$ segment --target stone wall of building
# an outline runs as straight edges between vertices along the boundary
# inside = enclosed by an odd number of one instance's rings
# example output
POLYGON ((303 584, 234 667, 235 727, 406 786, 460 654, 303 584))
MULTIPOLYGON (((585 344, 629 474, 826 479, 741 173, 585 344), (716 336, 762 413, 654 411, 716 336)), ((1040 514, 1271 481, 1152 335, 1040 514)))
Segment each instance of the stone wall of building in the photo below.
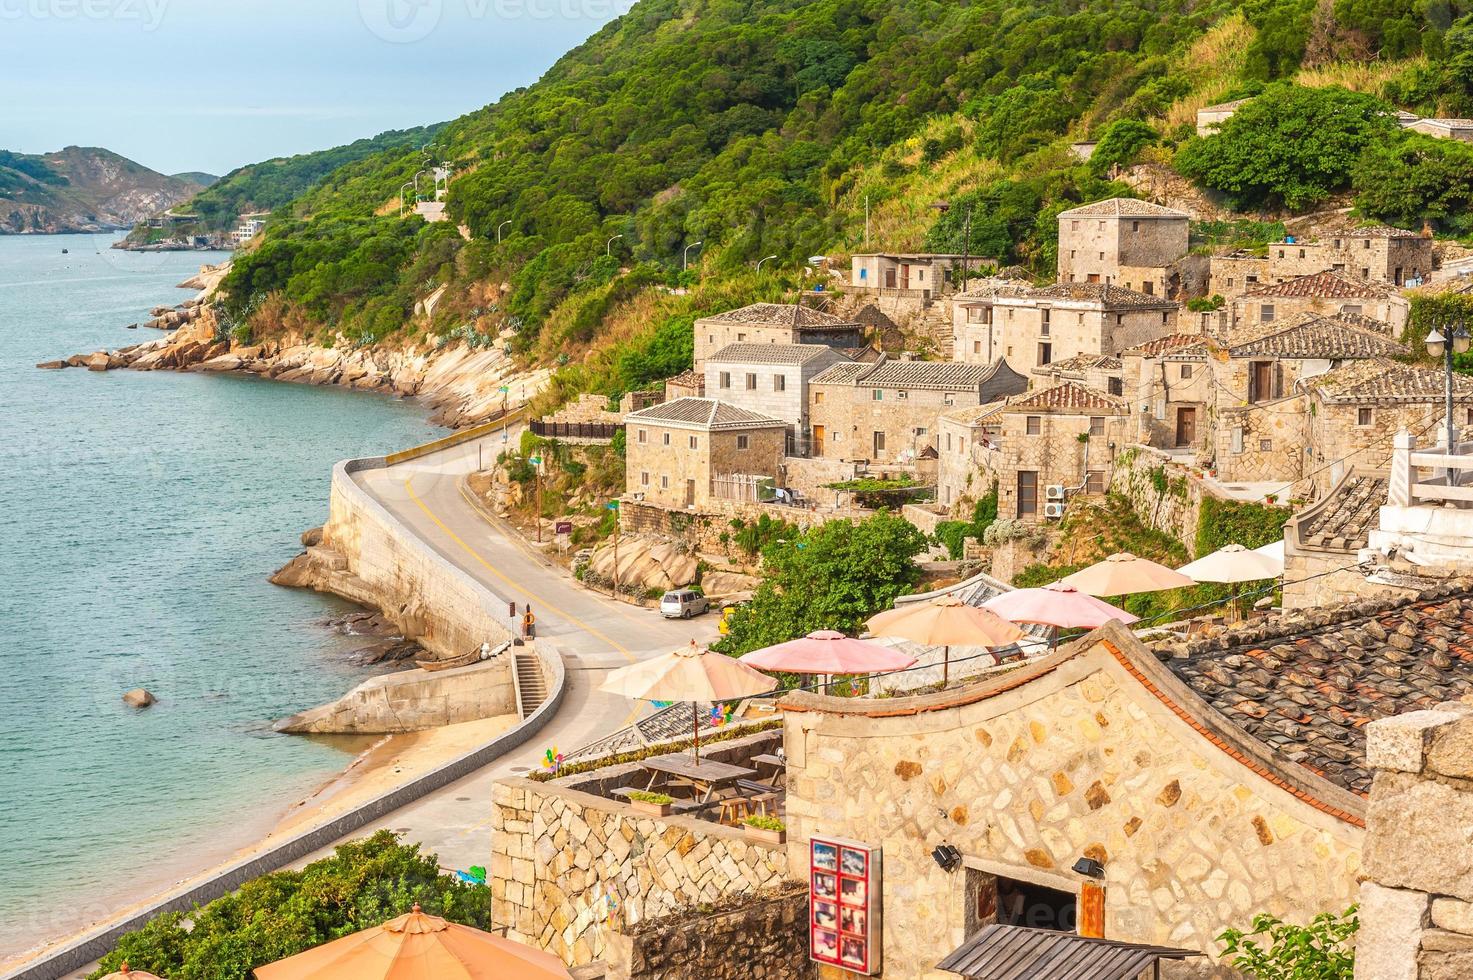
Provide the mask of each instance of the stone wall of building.
POLYGON ((808 890, 802 883, 787 883, 769 892, 724 903, 714 910, 685 909, 657 920, 646 920, 625 933, 611 933, 607 949, 608 979, 613 980, 739 980, 797 980, 814 976, 808 953, 808 890))
POLYGON ((1200 516, 1202 498, 1206 492, 1203 483, 1169 456, 1148 447, 1136 445, 1125 448, 1116 458, 1111 490, 1127 499, 1140 520, 1150 527, 1171 535, 1181 542, 1191 556, 1195 557, 1196 537, 1200 516))
MULTIPOLYGON (((1300 479, 1305 469, 1306 452, 1308 445, 1306 399, 1296 395, 1272 401, 1237 407, 1218 406, 1215 423, 1215 460, 1220 480, 1225 483, 1280 482, 1289 485, 1300 479)), ((1286 496, 1296 497, 1299 489, 1291 487, 1286 496)))
MULTIPOLYGON (((629 804, 558 785, 522 779, 498 780, 492 793, 492 856, 489 870, 495 923, 507 925, 510 938, 547 950, 572 967, 591 963, 607 956, 609 934, 697 905, 710 905, 734 895, 757 893, 778 886, 787 875, 788 859, 785 849, 748 840, 739 829, 684 816, 652 817, 636 811, 629 804)), ((616 785, 628 785, 640 778, 632 765, 627 770, 616 785)))
POLYGON ((1152 282, 1157 295, 1167 295, 1167 268, 1188 253, 1189 220, 1186 215, 1165 218, 1131 217, 1060 217, 1059 225, 1058 270, 1061 282, 1086 282, 1096 275, 1097 281, 1122 285, 1141 291, 1146 281, 1152 282), (1128 285, 1122 274, 1130 269, 1134 281, 1128 285), (1148 279, 1144 278, 1146 273, 1155 273, 1148 279))
POLYGON ((735 430, 707 430, 640 420, 628 423, 626 447, 626 492, 643 494, 648 502, 678 509, 693 504, 698 509, 706 507, 713 495, 718 495, 717 481, 723 476, 740 475, 775 476, 784 457, 787 429, 776 425, 735 430))
POLYGON ((1307 420, 1308 445, 1314 452, 1306 471, 1317 495, 1336 485, 1347 470, 1354 469, 1364 472, 1387 469, 1392 455, 1392 438, 1400 429, 1424 434, 1446 416, 1444 407, 1436 402, 1403 402, 1387 399, 1377 404, 1353 404, 1331 403, 1316 397, 1307 420))
POLYGON ((1101 492, 1110 485, 1115 455, 1127 440, 1128 417, 1120 414, 1097 416, 1104 418, 1104 435, 1090 437, 1087 445, 1078 438, 1090 432, 1091 415, 1041 411, 1029 412, 1008 410, 1001 413, 1000 458, 997 465, 1000 517, 1043 521, 1047 485, 1061 485, 1077 494, 1087 492, 1087 475, 1096 473, 1101 492), (1034 515, 1019 515, 1018 472, 1037 473, 1037 509, 1034 515), (1027 418, 1031 416, 1039 417, 1039 434, 1027 435, 1027 418))
POLYGON ((1367 761, 1376 771, 1368 808, 1360 902, 1361 927, 1357 940, 1355 980, 1464 980, 1473 975, 1473 705, 1459 702, 1376 721, 1368 725, 1367 761))
POLYGON ((1081 855, 1105 864, 1105 932, 1108 937, 1197 949, 1208 955, 1167 976, 1211 976, 1223 928, 1247 925, 1261 911, 1303 923, 1319 912, 1344 910, 1356 897, 1362 833, 1351 821, 1337 818, 1261 774, 1221 728, 1206 735, 1099 642, 1081 653, 1067 650, 1004 675, 968 698, 952 692, 887 701, 875 713, 808 695, 789 696, 786 717, 788 851, 792 867, 803 867, 809 837, 820 832, 883 847, 884 959, 886 976, 922 977, 976 925, 969 887, 980 874, 1077 894, 1081 878, 1069 870, 1081 855), (960 850, 964 868, 948 875, 930 853, 944 841, 960 850))
POLYGON ((815 455, 838 460, 869 460, 876 463, 911 463, 927 446, 934 446, 936 423, 939 415, 954 408, 980 404, 980 395, 976 390, 957 392, 922 389, 907 389, 903 398, 897 389, 881 389, 836 383, 816 383, 810 386, 810 421, 814 431, 815 455), (876 433, 881 433, 883 445, 877 448, 876 433))

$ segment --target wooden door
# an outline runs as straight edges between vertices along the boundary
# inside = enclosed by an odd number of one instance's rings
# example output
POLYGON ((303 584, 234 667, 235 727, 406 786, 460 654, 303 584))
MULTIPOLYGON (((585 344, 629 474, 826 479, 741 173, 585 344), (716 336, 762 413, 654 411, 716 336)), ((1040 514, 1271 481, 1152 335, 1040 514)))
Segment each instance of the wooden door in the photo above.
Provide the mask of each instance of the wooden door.
POLYGON ((824 426, 820 425, 815 425, 812 430, 813 452, 813 456, 823 456, 825 448, 825 441, 826 431, 824 426))
POLYGON ((896 288, 896 270, 892 268, 885 270, 885 280, 884 284, 886 288, 896 288))
POLYGON ((696 481, 692 479, 686 480, 685 501, 687 507, 694 505, 695 501, 696 487, 696 481))
POLYGON ((1259 402, 1271 400, 1273 395, 1274 366, 1272 362, 1252 362, 1252 389, 1250 396, 1250 402, 1259 402))
POLYGON ((1178 407, 1177 412, 1175 446, 1180 447, 1190 446, 1196 442, 1196 407, 1178 407))
POLYGON ((1038 475, 1036 471, 1017 471, 1017 516, 1020 518, 1036 516, 1038 511, 1038 475))

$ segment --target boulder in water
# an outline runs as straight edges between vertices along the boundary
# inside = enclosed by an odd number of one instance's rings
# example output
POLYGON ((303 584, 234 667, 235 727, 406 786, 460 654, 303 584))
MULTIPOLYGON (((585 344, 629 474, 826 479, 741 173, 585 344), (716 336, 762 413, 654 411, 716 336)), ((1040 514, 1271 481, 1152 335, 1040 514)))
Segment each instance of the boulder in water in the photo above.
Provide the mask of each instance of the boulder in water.
POLYGON ((126 705, 136 708, 146 708, 156 703, 157 699, 152 693, 143 688, 136 688, 123 693, 122 700, 126 705))

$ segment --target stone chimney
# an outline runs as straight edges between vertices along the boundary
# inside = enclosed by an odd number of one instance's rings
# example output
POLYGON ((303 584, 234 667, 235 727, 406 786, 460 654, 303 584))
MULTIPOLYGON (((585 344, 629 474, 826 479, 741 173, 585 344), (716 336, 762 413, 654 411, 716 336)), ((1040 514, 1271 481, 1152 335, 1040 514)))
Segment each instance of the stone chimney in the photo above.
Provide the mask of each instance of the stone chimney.
POLYGON ((1375 772, 1367 814, 1355 980, 1464 980, 1473 976, 1473 703, 1454 702, 1373 722, 1368 726, 1367 763, 1375 772))

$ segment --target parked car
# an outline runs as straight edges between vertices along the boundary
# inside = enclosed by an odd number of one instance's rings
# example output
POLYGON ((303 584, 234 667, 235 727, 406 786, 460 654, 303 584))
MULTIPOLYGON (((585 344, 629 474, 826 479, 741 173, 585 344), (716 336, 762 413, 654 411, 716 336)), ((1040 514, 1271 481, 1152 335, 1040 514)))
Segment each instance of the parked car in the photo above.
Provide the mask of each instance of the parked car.
POLYGON ((686 619, 707 612, 709 608, 709 601, 705 595, 695 590, 684 589, 668 591, 662 596, 659 608, 662 615, 666 618, 675 618, 686 619))

